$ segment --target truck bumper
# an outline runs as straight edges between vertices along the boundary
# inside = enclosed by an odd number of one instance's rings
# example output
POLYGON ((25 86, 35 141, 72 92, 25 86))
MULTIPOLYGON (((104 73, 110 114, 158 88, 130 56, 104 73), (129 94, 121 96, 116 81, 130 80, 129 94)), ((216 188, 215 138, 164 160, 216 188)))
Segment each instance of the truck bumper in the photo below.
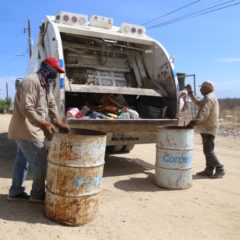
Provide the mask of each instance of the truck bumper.
POLYGON ((101 131, 107 134, 107 146, 114 145, 125 145, 132 144, 151 143, 155 143, 156 139, 157 127, 164 126, 169 126, 178 125, 178 119, 149 119, 127 120, 100 120, 102 119, 96 120, 92 119, 88 120, 68 119, 68 123, 71 128, 79 128, 96 130, 101 131))

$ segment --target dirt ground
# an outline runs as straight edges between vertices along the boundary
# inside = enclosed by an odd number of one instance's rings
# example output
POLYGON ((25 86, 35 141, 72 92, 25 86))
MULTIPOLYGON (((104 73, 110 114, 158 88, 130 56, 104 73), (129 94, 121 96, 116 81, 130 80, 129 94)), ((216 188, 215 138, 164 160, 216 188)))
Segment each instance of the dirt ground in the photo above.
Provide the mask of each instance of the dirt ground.
MULTIPOLYGON (((240 137, 228 137, 218 136, 216 140, 216 152, 226 168, 226 176, 221 179, 200 179, 193 175, 193 183, 191 188, 184 190, 166 190, 155 185, 154 180, 155 148, 154 144, 136 146, 131 153, 107 157, 105 165, 104 174, 103 189, 100 195, 100 208, 97 219, 87 224, 79 227, 64 226, 46 219, 43 213, 44 209, 43 205, 32 204, 27 201, 23 202, 8 202, 6 198, 11 181, 13 160, 15 155, 15 143, 6 138, 10 115, 0 115, 0 240, 21 240, 32 239, 37 240, 48 239, 55 240, 62 239, 73 240, 77 239, 94 240, 170 240, 200 240, 204 239, 213 240, 240 240, 240 137)), ((193 157, 193 174, 204 168, 204 159, 200 138, 196 133, 193 157)), ((31 179, 26 182, 27 192, 29 192, 31 185, 31 179)))

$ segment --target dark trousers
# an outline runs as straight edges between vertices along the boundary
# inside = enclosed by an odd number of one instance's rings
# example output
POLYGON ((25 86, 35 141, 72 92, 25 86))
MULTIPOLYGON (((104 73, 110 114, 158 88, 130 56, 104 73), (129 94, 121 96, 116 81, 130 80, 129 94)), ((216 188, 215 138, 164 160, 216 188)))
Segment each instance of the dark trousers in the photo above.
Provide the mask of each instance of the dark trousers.
POLYGON ((206 162, 206 166, 208 169, 212 169, 216 168, 219 169, 223 169, 223 166, 219 161, 217 157, 214 152, 214 148, 215 144, 214 145, 215 136, 210 134, 201 134, 203 146, 203 151, 205 155, 206 162))

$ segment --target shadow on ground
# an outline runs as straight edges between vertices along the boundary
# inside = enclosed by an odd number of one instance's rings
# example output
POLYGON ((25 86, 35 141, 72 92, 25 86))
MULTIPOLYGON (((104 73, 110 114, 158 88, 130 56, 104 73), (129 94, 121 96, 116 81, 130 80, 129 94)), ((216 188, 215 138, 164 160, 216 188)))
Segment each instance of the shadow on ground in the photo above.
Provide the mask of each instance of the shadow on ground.
POLYGON ((44 205, 40 204, 35 204, 29 203, 29 201, 28 200, 16 201, 7 201, 7 195, 3 194, 0 194, 0 219, 2 219, 8 221, 25 222, 33 224, 38 223, 40 223, 48 225, 54 225, 58 224, 47 219, 44 215, 44 205))
POLYGON ((15 141, 9 140, 7 137, 7 133, 1 133, 0 136, 0 178, 12 178, 12 169, 13 163, 16 153, 16 145, 15 141))
POLYGON ((130 175, 138 173, 143 173, 146 171, 147 171, 151 170, 155 168, 155 166, 140 159, 132 158, 127 158, 115 156, 109 156, 107 155, 105 159, 104 173, 104 177, 118 176, 125 175, 130 175))
POLYGON ((201 176, 194 174, 196 175, 192 175, 192 179, 195 180, 207 180, 212 179, 213 181, 213 178, 205 176, 201 176))
POLYGON ((146 172, 147 177, 138 178, 136 177, 131 177, 130 179, 124 180, 119 181, 114 184, 115 187, 119 189, 123 190, 127 192, 152 192, 167 191, 171 191, 160 187, 155 184, 154 174, 152 173, 146 172))
POLYGON ((116 156, 106 156, 105 162, 104 173, 104 177, 120 176, 138 174, 144 173, 143 177, 130 177, 129 179, 118 181, 114 184, 114 187, 129 192, 147 192, 170 191, 166 189, 161 188, 155 184, 154 174, 149 171, 154 170, 155 166, 140 159, 132 158, 127 158, 116 156))

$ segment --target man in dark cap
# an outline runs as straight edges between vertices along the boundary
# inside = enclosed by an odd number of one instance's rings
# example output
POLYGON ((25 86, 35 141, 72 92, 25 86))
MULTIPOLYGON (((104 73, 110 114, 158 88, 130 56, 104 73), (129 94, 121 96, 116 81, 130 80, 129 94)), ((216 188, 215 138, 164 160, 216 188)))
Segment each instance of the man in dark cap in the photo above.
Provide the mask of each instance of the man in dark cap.
POLYGON ((193 126, 201 134, 203 146, 203 151, 205 155, 206 162, 206 166, 205 170, 197 173, 196 175, 209 177, 214 178, 220 178, 225 175, 224 166, 220 162, 214 152, 214 144, 215 136, 217 132, 218 126, 219 106, 218 101, 214 93, 214 84, 210 81, 204 81, 200 87, 200 91, 204 98, 200 100, 195 97, 192 90, 191 86, 189 84, 187 87, 188 94, 191 98, 194 103, 199 107, 198 112, 196 116, 187 126, 192 128, 193 126))
POLYGON ((50 88, 51 81, 55 79, 58 73, 64 73, 64 69, 60 67, 58 58, 46 58, 41 64, 38 72, 27 76, 22 80, 17 90, 14 102, 14 111, 10 123, 8 133, 8 138, 16 141, 17 147, 17 152, 13 168, 13 176, 12 185, 9 190, 8 200, 28 199, 32 202, 37 203, 43 203, 45 196, 45 182, 47 162, 47 151, 44 139, 51 140, 52 138, 55 127, 68 133, 70 130, 67 124, 60 120, 58 111, 55 100, 50 88), (33 180, 30 196, 25 192, 24 181, 25 181, 29 165, 31 169, 33 180), (46 120, 49 118, 50 122, 46 120))

